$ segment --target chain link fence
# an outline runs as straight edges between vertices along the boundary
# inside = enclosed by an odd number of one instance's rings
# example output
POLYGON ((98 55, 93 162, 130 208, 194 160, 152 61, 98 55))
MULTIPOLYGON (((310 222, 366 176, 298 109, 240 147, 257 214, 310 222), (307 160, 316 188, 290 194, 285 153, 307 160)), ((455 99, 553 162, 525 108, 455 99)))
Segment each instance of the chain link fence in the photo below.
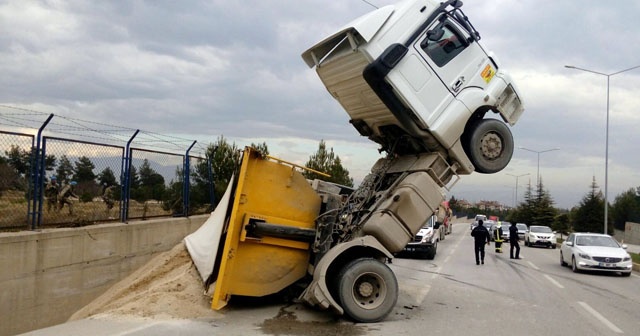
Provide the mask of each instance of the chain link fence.
POLYGON ((196 141, 116 126, 99 124, 82 120, 66 118, 23 109, 0 105, 0 230, 36 229, 42 227, 57 227, 80 226, 102 222, 174 216, 186 216, 210 212, 215 205, 213 179, 210 172, 211 163, 205 154, 188 155, 196 141))

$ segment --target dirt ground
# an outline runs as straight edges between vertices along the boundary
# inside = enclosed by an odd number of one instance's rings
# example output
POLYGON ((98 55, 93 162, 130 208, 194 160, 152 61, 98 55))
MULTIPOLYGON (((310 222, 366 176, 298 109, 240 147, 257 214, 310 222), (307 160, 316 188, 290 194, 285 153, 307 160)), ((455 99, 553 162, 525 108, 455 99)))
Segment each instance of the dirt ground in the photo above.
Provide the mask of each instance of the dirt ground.
POLYGON ((181 242, 172 249, 157 256, 141 268, 109 289, 108 291, 74 314, 69 320, 77 320, 100 314, 136 316, 147 318, 173 318, 180 319, 211 318, 220 317, 219 313, 210 309, 210 297, 205 294, 203 284, 184 244, 181 242))

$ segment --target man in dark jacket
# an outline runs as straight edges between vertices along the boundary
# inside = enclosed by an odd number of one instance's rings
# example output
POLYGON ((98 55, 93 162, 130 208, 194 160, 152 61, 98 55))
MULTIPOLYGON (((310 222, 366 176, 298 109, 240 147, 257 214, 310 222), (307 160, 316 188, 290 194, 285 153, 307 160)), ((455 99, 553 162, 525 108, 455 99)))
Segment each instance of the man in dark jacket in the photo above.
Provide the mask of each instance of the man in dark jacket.
POLYGON ((474 248, 476 263, 477 266, 481 263, 484 264, 485 250, 485 242, 488 246, 490 243, 490 234, 486 227, 484 227, 482 220, 478 220, 478 224, 471 232, 471 236, 474 237, 474 248))
POLYGON ((510 258, 513 259, 520 259, 519 255, 520 251, 519 241, 518 230, 515 224, 512 223, 510 227, 509 228, 509 232, 510 238, 509 236, 510 248, 510 258), (515 258, 514 257, 514 248, 516 249, 515 258))

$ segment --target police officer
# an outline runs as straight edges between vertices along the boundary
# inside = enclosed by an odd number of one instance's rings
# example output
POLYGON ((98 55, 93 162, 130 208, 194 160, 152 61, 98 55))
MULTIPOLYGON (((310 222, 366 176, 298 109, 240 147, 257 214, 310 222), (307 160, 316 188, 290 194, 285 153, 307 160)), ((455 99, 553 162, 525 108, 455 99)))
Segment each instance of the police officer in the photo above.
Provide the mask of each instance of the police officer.
POLYGON ((488 246, 490 243, 490 234, 486 227, 484 227, 482 220, 478 220, 478 224, 471 232, 471 236, 474 237, 474 248, 476 263, 477 266, 481 263, 484 264, 485 250, 485 241, 488 246))
POLYGON ((509 236, 510 248, 510 259, 520 259, 519 255, 520 251, 519 241, 518 230, 515 224, 512 223, 510 227, 509 228, 509 232, 510 238, 509 236), (516 251, 514 258, 514 247, 516 251))

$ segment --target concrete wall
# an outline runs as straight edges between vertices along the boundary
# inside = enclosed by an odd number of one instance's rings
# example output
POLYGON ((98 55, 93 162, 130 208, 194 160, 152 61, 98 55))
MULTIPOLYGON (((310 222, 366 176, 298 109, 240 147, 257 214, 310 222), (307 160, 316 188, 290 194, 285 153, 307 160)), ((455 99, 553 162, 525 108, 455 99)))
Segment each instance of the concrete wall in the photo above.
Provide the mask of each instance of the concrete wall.
POLYGON ((624 238, 624 242, 628 244, 640 245, 640 224, 638 223, 626 222, 625 225, 624 238))
POLYGON ((186 218, 167 218, 128 223, 106 224, 83 227, 9 233, 0 233, 0 335, 12 335, 61 323, 65 321, 75 312, 103 293, 114 284, 147 262, 157 254, 171 249, 187 235, 199 228, 209 216, 205 215, 186 218))

